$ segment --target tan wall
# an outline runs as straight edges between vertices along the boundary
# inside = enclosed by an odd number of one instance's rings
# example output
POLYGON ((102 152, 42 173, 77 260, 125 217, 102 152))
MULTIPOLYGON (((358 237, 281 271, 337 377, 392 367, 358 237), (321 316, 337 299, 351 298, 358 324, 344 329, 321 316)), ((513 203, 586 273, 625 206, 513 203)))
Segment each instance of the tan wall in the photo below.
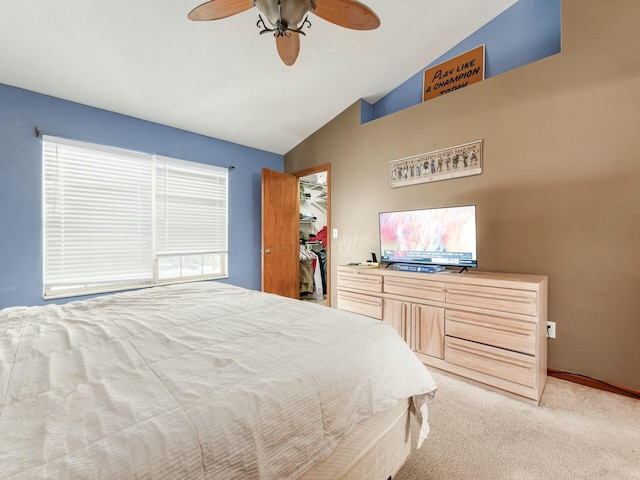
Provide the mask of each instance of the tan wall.
POLYGON ((333 305, 335 301, 336 265, 368 259, 368 252, 379 251, 377 217, 379 211, 465 204, 477 204, 479 268, 488 271, 542 274, 549 275, 549 320, 557 322, 557 339, 549 341, 549 366, 640 389, 640 56, 637 49, 640 44, 640 1, 564 0, 563 5, 563 40, 562 53, 361 126, 359 101, 286 155, 284 168, 289 173, 330 161, 332 170, 332 227, 339 229, 339 239, 333 240, 331 253, 333 305), (393 189, 388 188, 388 161, 472 141, 483 138, 483 173, 477 176, 393 189))

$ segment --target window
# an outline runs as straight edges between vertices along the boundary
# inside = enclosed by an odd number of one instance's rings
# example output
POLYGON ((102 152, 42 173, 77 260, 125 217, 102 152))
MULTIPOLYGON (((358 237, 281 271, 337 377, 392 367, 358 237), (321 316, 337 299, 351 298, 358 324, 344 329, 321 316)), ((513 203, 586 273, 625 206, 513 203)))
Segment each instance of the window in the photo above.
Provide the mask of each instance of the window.
POLYGON ((44 299, 109 291, 179 281, 227 277, 228 178, 226 169, 190 162, 46 136, 43 142, 43 212, 44 240, 43 289, 44 299))

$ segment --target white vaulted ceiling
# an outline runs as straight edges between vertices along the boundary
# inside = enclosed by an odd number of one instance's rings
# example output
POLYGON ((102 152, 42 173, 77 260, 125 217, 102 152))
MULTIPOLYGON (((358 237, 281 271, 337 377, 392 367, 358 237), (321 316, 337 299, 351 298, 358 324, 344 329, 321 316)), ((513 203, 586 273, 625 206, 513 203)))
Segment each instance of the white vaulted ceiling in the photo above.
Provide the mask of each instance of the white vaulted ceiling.
POLYGON ((254 8, 229 18, 210 22, 191 22, 186 14, 202 1, 196 0, 114 0, 99 2, 91 0, 0 0, 0 83, 14 86, 275 153, 284 154, 361 97, 372 103, 382 97, 513 4, 517 0, 363 0, 381 19, 381 27, 372 31, 346 30, 310 14, 312 26, 302 38, 299 58, 291 68, 280 62, 272 36, 257 34, 258 10, 254 8))

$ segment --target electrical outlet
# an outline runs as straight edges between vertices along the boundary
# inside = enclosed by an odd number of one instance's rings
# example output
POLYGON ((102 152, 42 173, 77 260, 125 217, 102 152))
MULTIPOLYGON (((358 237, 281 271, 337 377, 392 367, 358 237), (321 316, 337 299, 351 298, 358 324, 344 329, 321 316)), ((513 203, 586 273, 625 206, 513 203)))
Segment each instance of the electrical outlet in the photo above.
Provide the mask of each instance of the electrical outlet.
POLYGON ((557 323, 548 321, 547 324, 547 338, 551 338, 555 339, 556 337, 556 324, 557 323))

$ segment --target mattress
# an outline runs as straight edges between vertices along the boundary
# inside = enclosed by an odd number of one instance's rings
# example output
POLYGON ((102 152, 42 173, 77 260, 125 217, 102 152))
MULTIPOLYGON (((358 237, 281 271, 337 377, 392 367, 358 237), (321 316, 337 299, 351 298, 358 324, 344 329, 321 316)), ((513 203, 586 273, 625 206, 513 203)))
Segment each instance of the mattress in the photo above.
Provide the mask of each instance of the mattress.
POLYGON ((359 422, 410 399, 413 410, 421 417, 423 438, 428 431, 426 400, 437 388, 430 374, 391 327, 373 319, 317 305, 215 282, 201 282, 145 289, 59 305, 40 307, 14 307, 0 311, 0 470, 7 478, 124 479, 297 479, 329 455, 359 422))

